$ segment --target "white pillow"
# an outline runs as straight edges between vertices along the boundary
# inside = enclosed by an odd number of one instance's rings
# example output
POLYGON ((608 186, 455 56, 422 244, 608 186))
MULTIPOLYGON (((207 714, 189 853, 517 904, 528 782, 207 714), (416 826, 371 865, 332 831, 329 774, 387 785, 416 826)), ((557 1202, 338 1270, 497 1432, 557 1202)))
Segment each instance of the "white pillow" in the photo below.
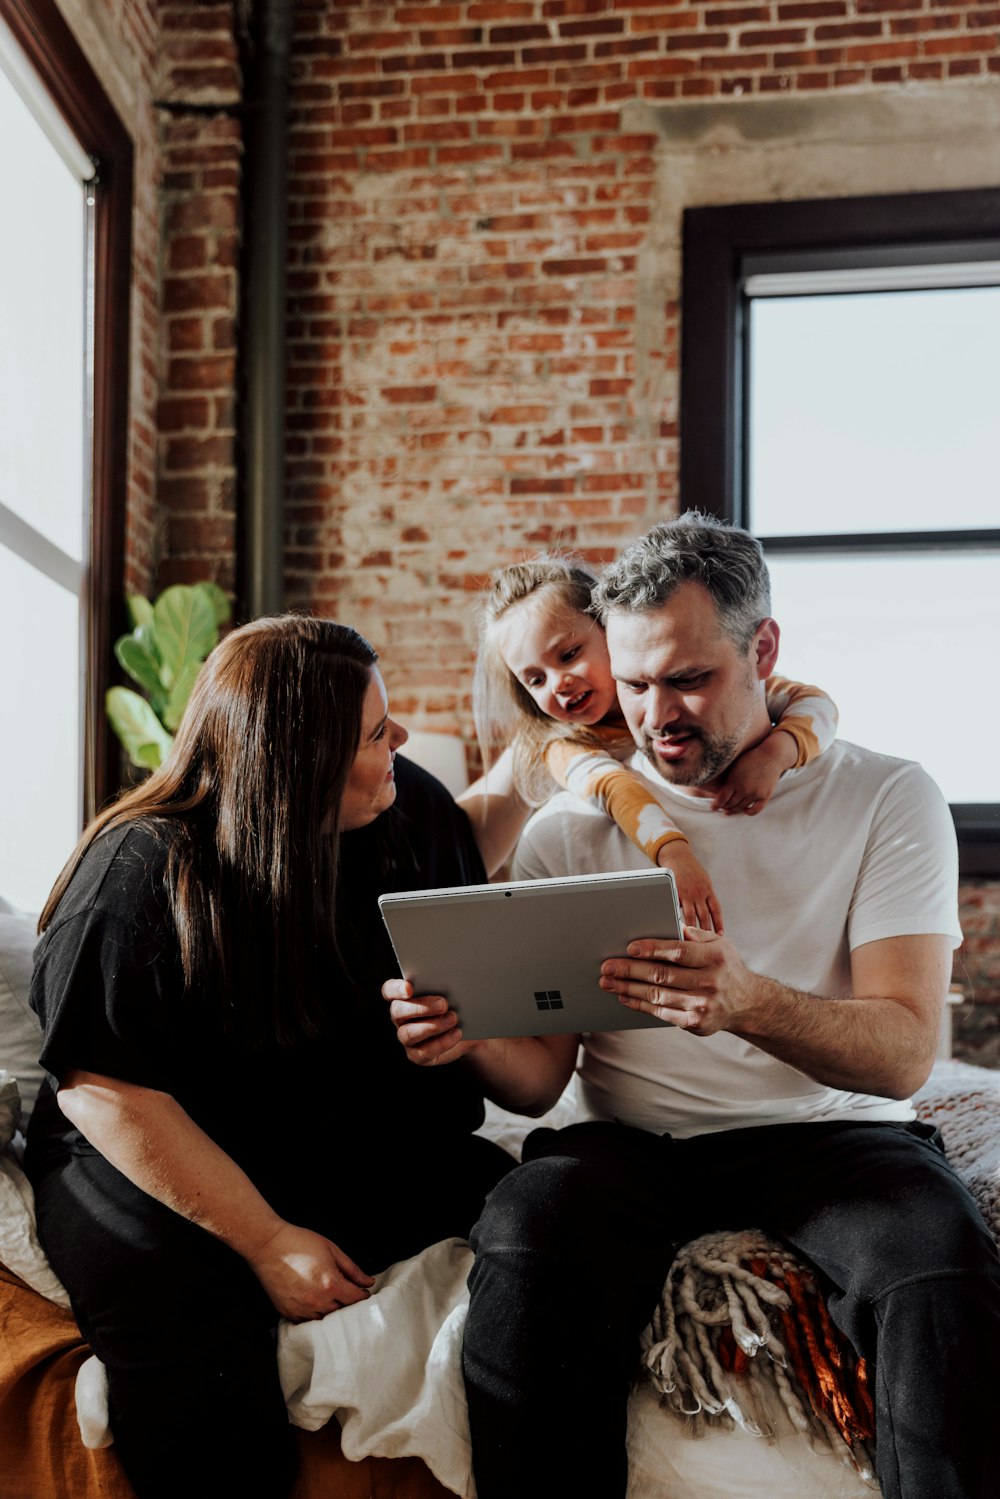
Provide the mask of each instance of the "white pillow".
POLYGON ((45 1297, 64 1307, 70 1306, 68 1296, 48 1262, 37 1237, 33 1191, 23 1171, 11 1152, 6 1149, 14 1132, 20 1112, 17 1081, 10 1073, 0 1070, 0 1263, 45 1297))
POLYGON ((19 1081, 22 1111, 22 1128, 26 1127, 44 1072, 37 1062, 41 1044, 41 1028, 28 1003, 33 951, 36 943, 36 918, 14 908, 0 897, 0 1066, 14 1074, 19 1081))

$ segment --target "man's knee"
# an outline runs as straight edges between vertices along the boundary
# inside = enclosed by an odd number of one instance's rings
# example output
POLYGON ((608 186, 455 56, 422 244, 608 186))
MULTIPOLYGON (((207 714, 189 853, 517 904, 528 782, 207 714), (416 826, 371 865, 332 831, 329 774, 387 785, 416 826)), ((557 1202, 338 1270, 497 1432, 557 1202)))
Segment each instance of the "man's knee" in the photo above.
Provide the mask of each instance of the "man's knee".
POLYGON ((586 1245, 593 1232, 593 1198, 588 1188, 589 1175, 581 1163, 557 1157, 547 1157, 524 1163, 499 1182, 486 1200, 481 1215, 470 1236, 470 1242, 477 1255, 537 1253, 559 1260, 572 1245, 586 1252, 586 1245))
POLYGON ((605 1256, 611 1248, 645 1237, 654 1223, 657 1239, 662 1239, 669 1167, 666 1143, 656 1136, 614 1124, 586 1123, 561 1130, 538 1130, 527 1139, 523 1163, 500 1182, 488 1199, 470 1240, 478 1253, 536 1248, 555 1255, 588 1253, 588 1246, 598 1245, 594 1252, 605 1256))
POLYGON ((884 1212, 853 1225, 850 1240, 849 1288, 857 1295, 872 1301, 903 1285, 920 1281, 941 1279, 944 1283, 962 1274, 1000 1276, 997 1245, 968 1190, 942 1158, 930 1162, 926 1170, 907 1182, 905 1189, 884 1205, 884 1212))

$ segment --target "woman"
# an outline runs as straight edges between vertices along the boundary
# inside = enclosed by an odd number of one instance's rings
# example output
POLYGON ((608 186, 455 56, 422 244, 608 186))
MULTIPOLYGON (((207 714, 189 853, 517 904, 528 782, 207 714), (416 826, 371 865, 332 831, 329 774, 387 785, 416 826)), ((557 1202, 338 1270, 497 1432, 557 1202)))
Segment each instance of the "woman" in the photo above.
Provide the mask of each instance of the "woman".
POLYGON ((374 651, 355 631, 326 621, 285 615, 233 631, 205 663, 166 765, 94 820, 58 881, 43 914, 31 999, 46 1029, 42 1062, 55 1084, 34 1113, 29 1152, 42 1242, 69 1292, 82 1329, 108 1370, 111 1422, 117 1449, 139 1497, 233 1493, 280 1499, 293 1481, 291 1441, 276 1371, 273 1332, 278 1317, 316 1318, 367 1296, 373 1271, 471 1225, 484 1195, 510 1163, 499 1150, 470 1134, 482 1120, 483 1076, 503 1103, 530 1111, 546 1105, 557 1083, 540 1048, 521 1045, 505 1070, 477 1060, 433 1071, 407 1065, 378 987, 396 965, 375 904, 379 891, 474 882, 484 877, 467 820, 433 779, 408 766, 396 786, 395 754, 407 735, 389 716, 374 651))

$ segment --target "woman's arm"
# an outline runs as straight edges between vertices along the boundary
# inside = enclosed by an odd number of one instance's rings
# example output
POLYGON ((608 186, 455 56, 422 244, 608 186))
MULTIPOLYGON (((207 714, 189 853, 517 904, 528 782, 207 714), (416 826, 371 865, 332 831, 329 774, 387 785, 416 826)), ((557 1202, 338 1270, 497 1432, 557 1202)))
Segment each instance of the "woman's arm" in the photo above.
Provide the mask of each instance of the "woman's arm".
POLYGON ((142 1191, 216 1237, 246 1260, 280 1314, 294 1321, 311 1320, 365 1298, 373 1281, 328 1238, 284 1221, 272 1209, 240 1167, 195 1123, 171 1095, 103 1075, 70 1069, 56 1095, 63 1114, 108 1161, 142 1191))
POLYGON ((508 747, 489 770, 455 799, 469 817, 478 848, 487 872, 491 876, 500 869, 513 851, 525 823, 532 810, 520 796, 514 784, 512 750, 508 747))

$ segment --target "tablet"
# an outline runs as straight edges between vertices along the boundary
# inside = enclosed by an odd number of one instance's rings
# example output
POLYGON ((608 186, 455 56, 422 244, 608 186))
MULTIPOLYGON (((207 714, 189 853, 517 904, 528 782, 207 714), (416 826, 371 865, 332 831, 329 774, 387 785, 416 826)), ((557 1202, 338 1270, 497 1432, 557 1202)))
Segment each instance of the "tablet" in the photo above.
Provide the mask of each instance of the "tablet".
POLYGON ((605 958, 626 955, 628 943, 640 937, 678 938, 682 925, 672 872, 652 867, 646 870, 388 894, 378 901, 401 971, 417 993, 446 995, 466 1039, 640 1028, 663 1024, 654 1017, 627 1008, 599 986, 600 965, 605 958))

